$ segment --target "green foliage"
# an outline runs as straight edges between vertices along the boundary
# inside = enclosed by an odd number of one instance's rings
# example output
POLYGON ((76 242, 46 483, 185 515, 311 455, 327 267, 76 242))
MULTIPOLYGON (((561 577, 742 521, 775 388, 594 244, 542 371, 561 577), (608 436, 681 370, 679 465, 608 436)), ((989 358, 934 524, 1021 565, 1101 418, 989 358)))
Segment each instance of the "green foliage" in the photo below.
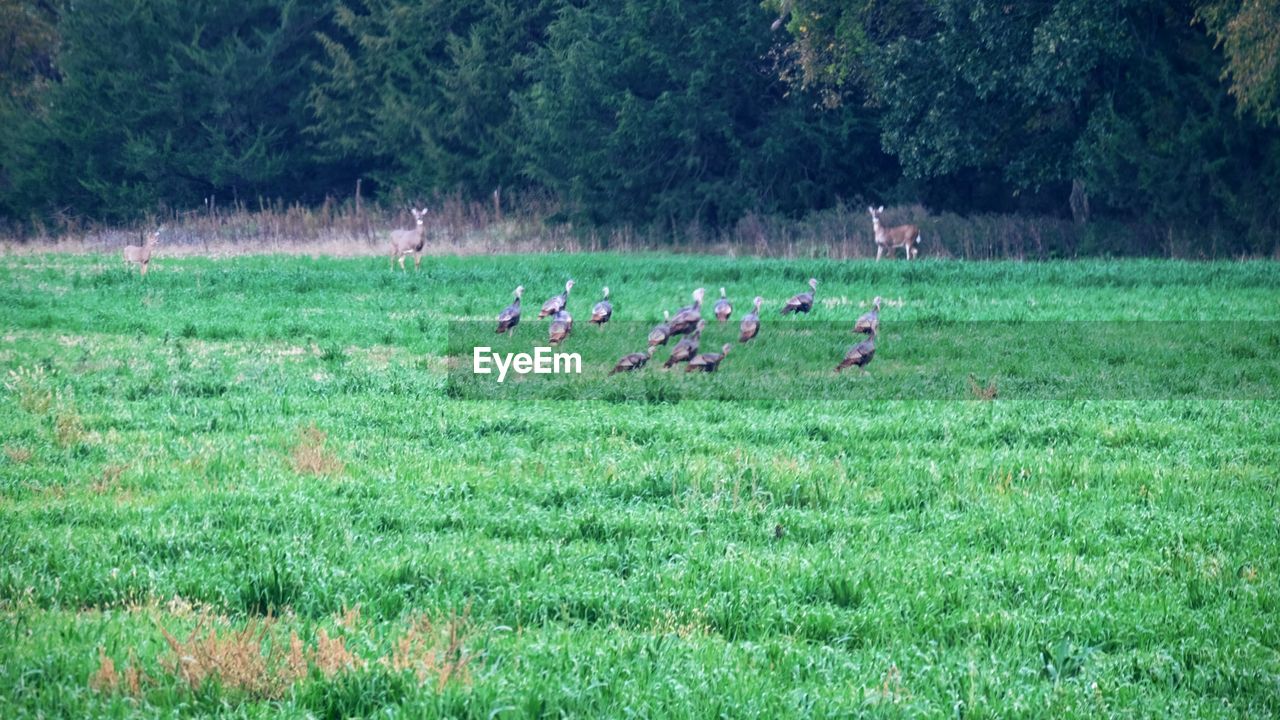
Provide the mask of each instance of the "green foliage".
POLYGON ((680 3, 669 0, 456 0, 252 0, 232 6, 203 0, 90 0, 76 3, 0 0, 6 51, 0 60, 0 225, 76 231, 83 220, 134 221, 162 210, 188 210, 210 200, 315 202, 328 195, 348 196, 359 178, 373 197, 487 199, 496 190, 564 210, 551 218, 600 227, 624 222, 656 234, 724 229, 755 213, 794 216, 862 199, 968 213, 1022 213, 1134 224, 1202 253, 1266 253, 1280 229, 1280 126, 1276 4, 1259 0, 851 0, 680 3))
POLYGON ((1280 5, 1268 0, 1210 0, 1201 4, 1200 17, 1223 48, 1227 62, 1224 74, 1231 79, 1231 92, 1242 107, 1251 111, 1263 122, 1280 123, 1280 5))
POLYGON ((304 97, 310 86, 311 34, 326 15, 326 5, 285 0, 257 0, 247 3, 91 0, 68 7, 61 17, 60 82, 48 91, 45 118, 31 120, 5 149, 12 185, 5 202, 15 211, 67 209, 71 214, 113 219, 134 217, 163 204, 182 207, 198 205, 209 196, 254 201, 261 196, 307 197, 316 187, 308 178, 312 162, 302 137, 304 97))
POLYGON ((514 117, 513 97, 525 91, 529 83, 531 56, 562 0, 540 0, 531 3, 485 0, 458 2, 409 2, 405 0, 364 0, 337 8, 335 31, 322 36, 326 58, 321 79, 314 87, 309 101, 317 119, 313 129, 327 155, 355 163, 387 187, 399 187, 410 193, 463 191, 471 196, 484 196, 499 186, 520 184, 518 161, 519 136, 514 117))
POLYGON ((597 224, 620 221, 665 223, 674 227, 691 219, 726 224, 751 211, 795 211, 829 204, 837 193, 851 194, 885 187, 897 170, 877 149, 869 112, 851 108, 832 113, 820 113, 803 93, 788 96, 767 59, 773 47, 765 15, 759 8, 734 2, 682 3, 617 0, 567 8, 551 26, 545 51, 539 56, 537 81, 523 107, 529 176, 569 200, 575 214, 597 224))
MULTIPOLYGON (((6 48, 0 55, 0 102, 15 101, 22 103, 30 100, 30 95, 39 88, 43 81, 55 76, 58 36, 56 25, 57 13, 55 4, 30 0, 0 0, 0 26, 3 30, 6 48)), ((26 109, 32 109, 32 105, 25 105, 26 109)))
MULTIPOLYGON (((1145 0, 1067 0, 1045 3, 1010 3, 997 0, 837 4, 800 1, 792 8, 789 23, 806 81, 841 94, 863 87, 880 107, 883 148, 901 162, 905 173, 924 180, 924 194, 943 206, 996 209, 1034 207, 1065 212, 1072 190, 1079 194, 1072 210, 1087 217, 1087 209, 1233 237, 1232 251, 1263 249, 1278 220, 1271 198, 1280 192, 1274 149, 1280 134, 1234 115, 1231 102, 1219 84, 1224 62, 1201 27, 1195 26, 1196 8, 1192 3, 1145 0)), ((1274 67, 1274 54, 1265 53, 1266 43, 1241 37, 1239 46, 1263 53, 1271 64, 1249 76, 1259 78, 1274 67)))

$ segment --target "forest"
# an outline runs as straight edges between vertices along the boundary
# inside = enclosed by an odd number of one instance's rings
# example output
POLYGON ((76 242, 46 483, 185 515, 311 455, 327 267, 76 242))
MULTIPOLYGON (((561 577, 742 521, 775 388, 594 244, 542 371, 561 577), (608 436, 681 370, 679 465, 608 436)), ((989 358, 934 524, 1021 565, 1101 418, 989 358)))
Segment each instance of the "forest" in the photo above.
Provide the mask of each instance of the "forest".
POLYGON ((308 206, 351 197, 359 180, 369 200, 398 205, 418 199, 552 198, 557 211, 548 221, 587 227, 725 227, 747 216, 797 218, 845 203, 920 204, 932 211, 1060 218, 1080 224, 1140 224, 1222 255, 1274 254, 1280 223, 1280 5, 1270 0, 775 0, 756 2, 653 0, 321 0, 76 0, 0 0, 0 229, 10 234, 93 223, 132 223, 161 211, 200 207, 212 198, 252 209, 280 202, 308 206))

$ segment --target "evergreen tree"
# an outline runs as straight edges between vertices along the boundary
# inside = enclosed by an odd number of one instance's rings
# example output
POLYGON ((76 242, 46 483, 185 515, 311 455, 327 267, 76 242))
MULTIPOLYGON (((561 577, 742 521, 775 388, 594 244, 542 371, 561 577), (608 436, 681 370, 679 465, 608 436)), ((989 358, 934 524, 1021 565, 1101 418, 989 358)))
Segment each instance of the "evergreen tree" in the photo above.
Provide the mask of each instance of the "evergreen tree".
POLYGON ((31 155, 27 147, 44 120, 45 110, 44 102, 50 85, 57 77, 57 54, 59 39, 56 26, 58 11, 54 3, 29 0, 0 0, 0 42, 4 48, 0 53, 0 217, 17 217, 28 208, 14 201, 13 174, 22 170, 17 164, 18 158, 31 155))
POLYGON ((519 143, 512 98, 527 88, 530 58, 561 0, 468 0, 416 2, 405 0, 361 0, 337 7, 336 30, 322 38, 327 55, 322 78, 310 95, 317 122, 313 128, 326 154, 354 163, 385 186, 400 187, 411 193, 461 190, 471 196, 488 195, 495 187, 520 183, 516 158, 519 143))
POLYGON ((72 208, 75 213, 110 219, 128 218, 155 209, 158 204, 191 207, 210 195, 254 201, 258 196, 306 197, 324 178, 315 171, 302 136, 311 66, 318 48, 312 33, 325 16, 325 4, 278 0, 254 0, 230 5, 209 0, 85 0, 66 7, 59 26, 62 42, 59 66, 61 79, 47 94, 44 117, 23 127, 22 142, 5 143, 5 165, 12 172, 6 205, 34 209, 72 208))
POLYGON ((659 221, 674 227, 690 220, 721 224, 734 221, 748 211, 796 211, 829 203, 836 194, 854 194, 866 188, 868 178, 895 174, 889 162, 877 151, 872 126, 853 109, 826 114, 814 110, 814 98, 788 93, 768 58, 773 47, 766 14, 757 6, 725 0, 691 4, 664 0, 604 0, 566 9, 551 26, 546 48, 538 58, 537 81, 522 104, 528 177, 571 201, 575 214, 593 223, 659 221))

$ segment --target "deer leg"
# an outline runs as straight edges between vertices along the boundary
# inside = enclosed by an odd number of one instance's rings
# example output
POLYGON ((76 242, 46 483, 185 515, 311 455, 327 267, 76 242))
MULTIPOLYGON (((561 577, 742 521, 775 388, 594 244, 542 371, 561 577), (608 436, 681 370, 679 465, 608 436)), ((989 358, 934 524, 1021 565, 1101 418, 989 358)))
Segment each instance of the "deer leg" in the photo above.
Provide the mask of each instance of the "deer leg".
POLYGON ((400 255, 399 260, 399 265, 401 270, 405 272, 404 259, 404 255, 400 255))
POLYGON ((877 245, 877 251, 876 260, 878 263, 881 259, 883 252, 883 246, 877 245))
POLYGON ((422 257, 420 252, 415 254, 415 271, 420 270, 421 256, 422 257))

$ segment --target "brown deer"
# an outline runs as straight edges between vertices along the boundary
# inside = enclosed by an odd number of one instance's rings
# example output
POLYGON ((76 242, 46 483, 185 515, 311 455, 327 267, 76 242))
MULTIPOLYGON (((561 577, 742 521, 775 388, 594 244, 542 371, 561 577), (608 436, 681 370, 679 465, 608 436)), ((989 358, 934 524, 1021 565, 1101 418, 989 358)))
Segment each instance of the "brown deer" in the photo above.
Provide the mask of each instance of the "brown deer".
POLYGON ((420 270, 421 254, 425 245, 425 228, 424 219, 428 212, 425 208, 421 210, 414 208, 410 208, 416 223, 415 230, 393 230, 390 235, 392 270, 397 256, 401 270, 405 270, 404 261, 406 255, 413 254, 415 259, 415 270, 420 270))
POLYGON ((893 227, 885 227, 881 222, 880 216, 885 210, 884 205, 878 208, 868 207, 872 218, 874 235, 877 246, 877 262, 886 250, 892 255, 899 246, 905 248, 908 260, 919 254, 917 246, 920 241, 920 232, 918 227, 910 224, 893 227))
POLYGON ((161 227, 146 237, 142 246, 126 245, 123 250, 123 257, 126 265, 135 264, 140 265, 140 276, 144 276, 147 272, 154 248, 160 237, 161 227))

